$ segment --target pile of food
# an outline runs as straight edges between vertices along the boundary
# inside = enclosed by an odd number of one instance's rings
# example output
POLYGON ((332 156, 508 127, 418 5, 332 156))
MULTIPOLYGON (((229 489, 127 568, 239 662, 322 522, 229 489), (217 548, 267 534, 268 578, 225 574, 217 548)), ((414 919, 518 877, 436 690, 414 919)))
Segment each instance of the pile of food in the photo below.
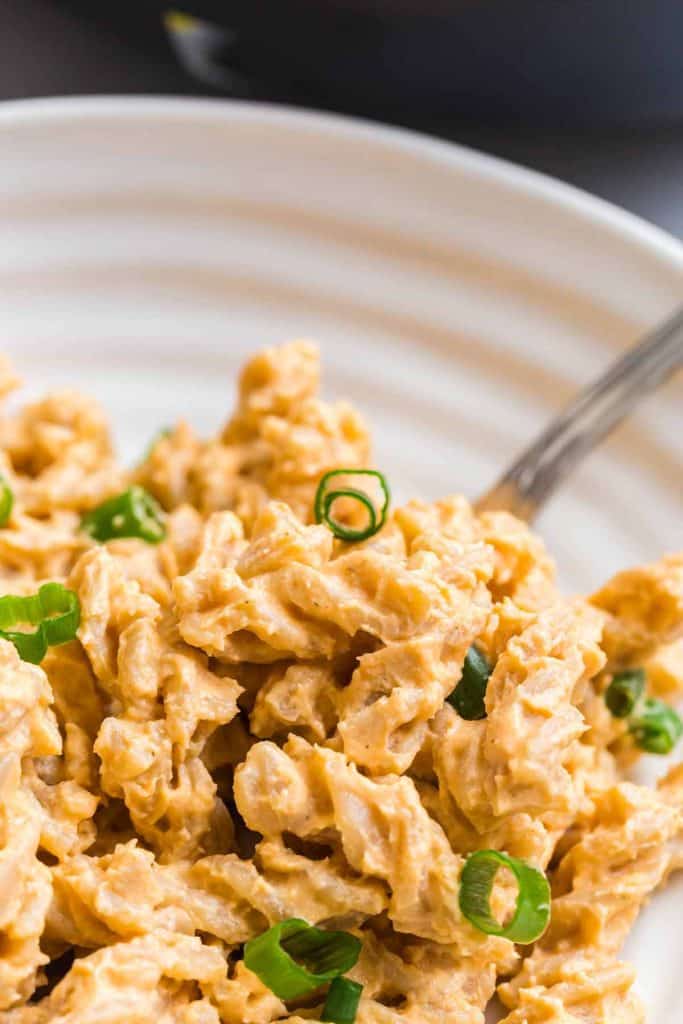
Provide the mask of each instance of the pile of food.
MULTIPOLYGON (((184 421, 159 436, 133 472, 116 464, 105 418, 95 403, 73 392, 56 394, 0 419, 0 1018, 3 1024, 262 1024, 283 1020, 370 1024, 480 1024, 495 992, 506 1009, 505 1024, 631 1024, 644 1018, 619 950, 643 904, 683 861, 683 767, 669 769, 654 790, 624 780, 636 756, 671 752, 683 729, 674 709, 683 681, 683 554, 622 573, 589 598, 563 598, 541 540, 504 511, 477 515, 460 496, 392 508, 387 478, 371 467, 367 430, 353 409, 317 398, 319 366, 314 346, 296 343, 258 354, 242 372, 236 412, 215 440, 202 440, 184 421)), ((0 393, 17 384, 3 363, 0 393)))

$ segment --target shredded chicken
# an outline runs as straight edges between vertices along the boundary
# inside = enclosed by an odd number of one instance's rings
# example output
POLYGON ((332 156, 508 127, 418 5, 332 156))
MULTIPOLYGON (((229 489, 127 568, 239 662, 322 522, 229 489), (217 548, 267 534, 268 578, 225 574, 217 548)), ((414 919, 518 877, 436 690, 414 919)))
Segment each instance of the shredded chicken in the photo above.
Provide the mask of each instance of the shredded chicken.
MULTIPOLYGON (((641 1024, 645 1014, 619 950, 641 908, 683 861, 683 766, 674 767, 654 790, 625 781, 623 769, 640 754, 626 720, 612 717, 604 693, 623 670, 643 668, 648 696, 674 702, 683 692, 683 554, 621 573, 589 598, 563 598, 542 540, 507 512, 476 513, 461 496, 393 508, 378 533, 353 543, 340 539, 313 515, 316 489, 327 470, 369 467, 369 433, 353 408, 321 401, 316 347, 297 342, 256 355, 241 374, 236 412, 214 438, 204 441, 184 420, 158 438, 133 472, 117 465, 105 416, 94 402, 70 391, 56 394, 0 418, 0 475, 15 499, 10 517, 0 529, 0 581, 3 594, 30 595, 47 580, 62 584, 78 595, 81 626, 71 642, 51 646, 39 666, 23 661, 11 639, 0 639, 0 1024, 264 1024, 320 1020, 326 989, 285 1003, 244 963, 244 944, 289 917, 350 932, 361 941, 360 957, 347 976, 362 985, 357 1024, 481 1024, 496 990, 507 1011, 504 1024, 641 1024), (529 948, 479 929, 460 908, 461 876, 467 856, 478 850, 500 851, 547 875, 552 894, 549 926, 529 948), (80 527, 85 514, 132 485, 144 487, 164 508, 165 539, 155 545, 130 536, 98 543, 80 527), (466 720, 451 701, 473 645, 491 667, 480 714, 466 720)), ((515 886, 498 877, 489 900, 501 922, 515 905, 515 886)), ((0 360, 0 397, 18 385, 9 365, 0 360)))

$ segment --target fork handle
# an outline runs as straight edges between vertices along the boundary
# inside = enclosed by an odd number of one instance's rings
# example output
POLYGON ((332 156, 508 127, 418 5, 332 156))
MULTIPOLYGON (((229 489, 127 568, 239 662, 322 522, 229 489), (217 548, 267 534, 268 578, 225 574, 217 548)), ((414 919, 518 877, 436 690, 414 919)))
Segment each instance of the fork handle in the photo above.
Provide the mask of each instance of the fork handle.
POLYGON ((590 451, 608 435, 646 396, 664 382, 683 365, 683 307, 618 360, 596 381, 585 389, 542 433, 518 458, 496 484, 476 502, 477 511, 492 509, 505 509, 530 522, 549 498, 590 451))

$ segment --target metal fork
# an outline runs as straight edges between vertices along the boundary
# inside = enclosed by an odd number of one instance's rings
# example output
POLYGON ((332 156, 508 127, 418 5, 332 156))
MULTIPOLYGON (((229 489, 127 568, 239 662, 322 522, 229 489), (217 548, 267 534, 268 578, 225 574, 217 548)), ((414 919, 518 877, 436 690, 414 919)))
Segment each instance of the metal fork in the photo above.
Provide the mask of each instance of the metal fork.
POLYGON ((608 369, 603 375, 581 392, 567 408, 543 430, 539 437, 526 448, 497 482, 476 503, 477 510, 504 509, 531 523, 541 508, 587 454, 597 446, 642 400, 683 366, 683 306, 674 315, 649 334, 608 369))

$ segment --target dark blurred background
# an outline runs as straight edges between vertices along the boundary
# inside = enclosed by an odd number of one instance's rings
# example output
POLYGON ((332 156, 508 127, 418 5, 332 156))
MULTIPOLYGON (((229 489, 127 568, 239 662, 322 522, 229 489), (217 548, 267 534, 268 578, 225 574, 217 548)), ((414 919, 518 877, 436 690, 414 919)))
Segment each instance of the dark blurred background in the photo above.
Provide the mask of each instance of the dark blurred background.
POLYGON ((135 93, 231 96, 314 107, 379 119, 452 139, 554 175, 624 206, 683 238, 683 0, 181 0, 172 6, 152 0, 113 4, 93 0, 0 0, 0 99, 76 94, 135 93))

